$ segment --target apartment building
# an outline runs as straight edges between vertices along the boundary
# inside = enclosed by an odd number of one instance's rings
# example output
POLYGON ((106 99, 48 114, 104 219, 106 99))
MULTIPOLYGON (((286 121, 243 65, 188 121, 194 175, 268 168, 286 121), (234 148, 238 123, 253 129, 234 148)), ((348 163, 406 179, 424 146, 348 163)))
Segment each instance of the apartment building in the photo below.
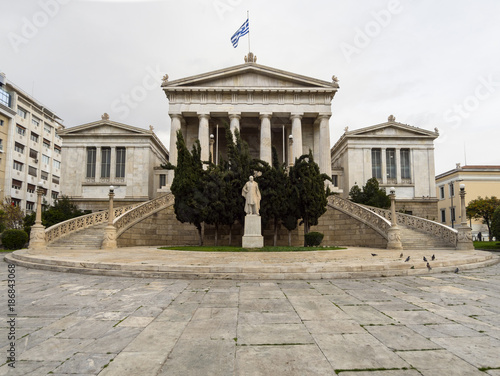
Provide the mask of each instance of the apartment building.
POLYGON ((62 140, 56 132, 63 129, 62 120, 51 110, 8 80, 4 74, 0 74, 0 191, 0 198, 10 197, 15 205, 19 206, 27 215, 36 209, 36 188, 39 183, 44 187, 44 203, 52 205, 60 193, 61 160, 62 140))

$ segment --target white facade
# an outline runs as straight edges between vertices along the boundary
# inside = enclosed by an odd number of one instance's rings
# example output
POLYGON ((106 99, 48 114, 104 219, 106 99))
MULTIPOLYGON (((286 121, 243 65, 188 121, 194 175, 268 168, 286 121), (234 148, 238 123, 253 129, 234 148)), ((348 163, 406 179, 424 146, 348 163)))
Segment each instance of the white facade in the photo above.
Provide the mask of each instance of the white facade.
POLYGON ((58 132, 64 129, 60 119, 55 113, 14 85, 3 77, 4 83, 0 89, 0 113, 4 119, 8 119, 1 127, 8 127, 7 139, 2 139, 0 143, 3 147, 2 157, 5 161, 5 173, 4 178, 1 182, 3 197, 11 197, 14 203, 28 214, 36 209, 36 187, 40 181, 45 190, 44 197, 46 203, 52 205, 61 192, 60 185, 62 162, 62 139, 58 136, 58 132))
MULTIPOLYGON (((330 174, 330 144, 329 119, 331 115, 331 102, 339 86, 335 77, 329 82, 303 76, 256 64, 256 59, 251 52, 245 59, 246 63, 232 67, 172 81, 168 81, 168 76, 164 77, 162 87, 169 100, 169 114, 171 118, 170 153, 170 160, 173 165, 177 164, 176 146, 176 131, 181 130, 189 148, 198 139, 201 145, 202 159, 208 161, 210 146, 210 135, 214 135, 215 149, 220 157, 225 155, 226 146, 223 128, 226 123, 233 133, 238 128, 243 140, 247 142, 252 157, 272 163, 272 146, 276 147, 280 162, 293 163, 294 159, 312 150, 321 171, 330 174)), ((173 176, 172 172, 169 176, 169 184, 173 176)))
MULTIPOLYGON (((344 198, 348 198, 350 189, 355 185, 362 187, 371 177, 377 177, 381 188, 385 188, 388 194, 390 187, 394 187, 400 210, 404 207, 409 211, 414 211, 415 204, 437 204, 435 183, 434 146, 433 141, 438 137, 438 133, 396 122, 392 114, 387 122, 373 126, 345 132, 331 150, 332 173, 344 198)), ((433 212, 432 218, 436 217, 433 212)))
POLYGON ((60 135, 64 141, 62 152, 65 163, 62 174, 63 180, 63 193, 69 197, 83 209, 94 210, 104 208, 108 198, 110 184, 114 186, 115 201, 122 202, 132 201, 136 202, 148 200, 154 197, 159 186, 155 185, 155 169, 168 161, 168 152, 152 130, 146 130, 111 121, 105 113, 102 120, 66 129, 60 135))

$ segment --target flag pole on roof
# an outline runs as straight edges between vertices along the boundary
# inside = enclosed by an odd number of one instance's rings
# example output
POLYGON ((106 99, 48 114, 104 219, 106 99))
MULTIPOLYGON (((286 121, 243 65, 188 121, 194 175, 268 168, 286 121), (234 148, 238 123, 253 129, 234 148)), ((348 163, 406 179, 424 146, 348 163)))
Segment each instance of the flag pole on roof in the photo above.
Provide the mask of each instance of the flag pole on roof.
MULTIPOLYGON (((241 26, 233 35, 231 38, 231 41, 235 49, 238 45, 238 44, 240 37, 245 36, 243 35, 249 34, 249 27, 248 10, 247 13, 247 19, 241 26)), ((250 39, 249 41, 249 49, 250 47, 250 39)))
MULTIPOLYGON (((249 55, 251 51, 250 44, 250 31, 248 26, 248 39, 249 55)), ((249 12, 247 9, 247 20, 249 26, 249 12)))

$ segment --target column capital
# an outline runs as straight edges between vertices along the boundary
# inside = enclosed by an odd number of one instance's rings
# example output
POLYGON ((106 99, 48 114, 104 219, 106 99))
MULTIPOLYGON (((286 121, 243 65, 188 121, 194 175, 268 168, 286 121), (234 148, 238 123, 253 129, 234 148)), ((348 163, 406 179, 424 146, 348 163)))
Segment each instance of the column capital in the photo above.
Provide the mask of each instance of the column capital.
POLYGON ((241 114, 240 112, 236 112, 234 113, 229 113, 228 115, 229 119, 236 119, 240 120, 241 118, 241 114))
POLYGON ((177 119, 182 119, 183 117, 181 113, 169 113, 170 118, 172 119, 176 118, 177 119))
POLYGON ((259 118, 260 120, 265 119, 270 119, 272 116, 272 112, 263 112, 259 113, 259 118))
POLYGON ((302 119, 303 115, 303 113, 291 113, 290 118, 292 120, 298 118, 298 119, 302 119))
POLYGON ((201 120, 202 119, 208 119, 210 118, 210 114, 208 113, 199 113, 197 114, 199 119, 201 120))
POLYGON ((327 113, 319 113, 317 117, 319 120, 324 119, 325 119, 329 120, 331 116, 331 114, 327 113))

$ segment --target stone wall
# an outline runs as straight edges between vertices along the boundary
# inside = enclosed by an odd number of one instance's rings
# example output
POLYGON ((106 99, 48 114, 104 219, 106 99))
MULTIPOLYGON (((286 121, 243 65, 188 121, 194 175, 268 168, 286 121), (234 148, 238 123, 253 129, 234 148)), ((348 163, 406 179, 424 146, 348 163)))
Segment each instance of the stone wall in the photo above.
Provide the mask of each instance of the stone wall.
MULTIPOLYGON (((174 214, 173 205, 156 213, 125 231, 118 239, 118 247, 143 246, 151 246, 198 245, 198 234, 194 226, 190 224, 183 224, 177 221, 174 214)), ((325 235, 322 245, 329 246, 335 245, 340 246, 362 246, 380 248, 386 248, 387 240, 367 225, 329 206, 327 212, 321 217, 317 226, 312 226, 311 231, 321 232, 325 235)), ((241 246, 243 231, 241 224, 237 223, 232 228, 231 246, 241 246)), ((204 226, 204 245, 215 245, 215 226, 204 226)), ((292 232, 292 246, 303 246, 303 225, 292 232)), ((229 229, 226 225, 218 230, 218 245, 228 245, 229 239, 229 229)), ((264 246, 273 246, 273 232, 272 224, 268 224, 264 230, 264 246)), ((288 245, 288 231, 280 225, 278 234, 277 246, 283 246, 288 245)))
POLYGON ((434 221, 436 221, 438 217, 438 207, 436 198, 424 201, 404 200, 396 200, 396 211, 405 213, 411 212, 411 215, 417 216, 423 218, 434 221))

